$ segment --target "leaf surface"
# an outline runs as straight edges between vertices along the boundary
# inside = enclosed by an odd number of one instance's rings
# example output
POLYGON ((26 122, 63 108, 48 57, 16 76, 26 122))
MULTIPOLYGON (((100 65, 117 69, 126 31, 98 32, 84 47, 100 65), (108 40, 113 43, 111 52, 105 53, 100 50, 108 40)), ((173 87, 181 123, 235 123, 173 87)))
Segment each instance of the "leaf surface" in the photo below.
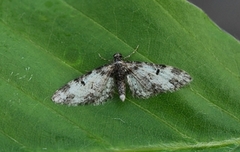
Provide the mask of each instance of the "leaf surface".
POLYGON ((28 0, 16 1, 1 0, 0 5, 0 118, 0 139, 1 151, 42 151, 46 150, 81 151, 166 151, 170 150, 185 151, 199 150, 210 151, 238 150, 240 142, 240 97, 239 90, 240 86, 239 71, 240 45, 238 41, 215 25, 205 13, 186 1, 182 0, 171 1, 153 0, 113 1, 101 0, 38 0, 32 1, 28 0), (112 55, 117 52, 121 52, 125 56, 129 55, 138 45, 140 46, 137 53, 131 56, 130 60, 143 61, 171 65, 187 71, 193 78, 192 83, 179 91, 159 95, 146 100, 133 98, 128 90, 127 99, 124 103, 120 101, 117 93, 105 105, 97 106, 82 106, 72 107, 54 104, 50 99, 54 92, 69 81, 108 62, 100 59, 98 53, 105 58, 112 59, 112 55))

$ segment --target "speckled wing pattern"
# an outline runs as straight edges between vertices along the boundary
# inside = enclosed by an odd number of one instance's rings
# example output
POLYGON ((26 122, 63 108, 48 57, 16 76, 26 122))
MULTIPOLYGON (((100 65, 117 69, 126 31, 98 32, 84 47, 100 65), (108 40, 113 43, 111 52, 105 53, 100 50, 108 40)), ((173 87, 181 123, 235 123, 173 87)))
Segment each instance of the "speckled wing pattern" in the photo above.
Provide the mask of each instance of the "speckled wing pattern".
POLYGON ((127 81, 129 85, 129 87, 132 92, 133 96, 135 96, 141 98, 147 98, 151 96, 152 95, 154 95, 168 91, 172 92, 189 83, 192 79, 189 74, 184 71, 171 66, 154 64, 150 63, 140 62, 126 62, 126 64, 127 68, 131 71, 127 76, 127 81))
POLYGON ((103 66, 96 69, 78 78, 71 81, 61 88, 55 92, 56 93, 52 96, 52 100, 57 103, 72 105, 80 105, 89 104, 98 105, 105 101, 112 96, 113 89, 114 85, 114 81, 113 77, 110 76, 112 71, 113 65, 111 64, 109 65, 103 66))
POLYGON ((119 97, 123 102, 126 98, 126 82, 128 83, 129 87, 132 92, 133 96, 141 98, 147 98, 154 95, 168 91, 172 92, 189 83, 192 79, 189 74, 184 71, 171 66, 142 62, 124 61, 122 56, 119 52, 113 55, 114 58, 113 63, 98 68, 78 78, 71 81, 61 88, 55 92, 51 99, 56 103, 66 104, 71 105, 82 105, 89 104, 98 105, 103 103, 112 96, 113 91, 114 87, 118 89, 119 97))

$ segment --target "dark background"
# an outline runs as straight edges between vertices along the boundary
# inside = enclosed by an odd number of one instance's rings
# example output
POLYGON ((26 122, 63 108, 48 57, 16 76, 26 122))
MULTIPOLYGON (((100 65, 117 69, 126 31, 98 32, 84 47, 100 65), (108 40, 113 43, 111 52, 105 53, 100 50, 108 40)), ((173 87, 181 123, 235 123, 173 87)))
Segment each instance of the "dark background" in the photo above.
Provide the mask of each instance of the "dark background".
POLYGON ((187 0, 202 9, 216 24, 224 30, 226 31, 239 40, 240 40, 240 0, 187 0))

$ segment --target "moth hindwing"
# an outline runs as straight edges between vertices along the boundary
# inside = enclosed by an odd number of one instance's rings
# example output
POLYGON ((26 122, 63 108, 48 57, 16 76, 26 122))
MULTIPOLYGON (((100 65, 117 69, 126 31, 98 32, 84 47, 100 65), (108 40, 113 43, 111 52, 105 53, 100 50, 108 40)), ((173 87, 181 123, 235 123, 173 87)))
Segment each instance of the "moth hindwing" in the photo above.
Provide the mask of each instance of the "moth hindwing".
POLYGON ((89 104, 98 105, 104 103, 108 99, 112 97, 115 85, 117 89, 121 100, 124 101, 126 97, 125 95, 126 89, 126 81, 129 87, 132 92, 133 96, 141 98, 148 98, 153 95, 154 95, 168 91, 172 92, 189 83, 192 79, 190 75, 186 72, 177 68, 170 66, 150 63, 142 62, 128 61, 124 61, 122 56, 119 52, 113 55, 113 63, 97 68, 86 74, 69 82, 64 86, 55 92, 53 96, 52 95, 52 100, 57 103, 72 105, 79 105, 89 104))

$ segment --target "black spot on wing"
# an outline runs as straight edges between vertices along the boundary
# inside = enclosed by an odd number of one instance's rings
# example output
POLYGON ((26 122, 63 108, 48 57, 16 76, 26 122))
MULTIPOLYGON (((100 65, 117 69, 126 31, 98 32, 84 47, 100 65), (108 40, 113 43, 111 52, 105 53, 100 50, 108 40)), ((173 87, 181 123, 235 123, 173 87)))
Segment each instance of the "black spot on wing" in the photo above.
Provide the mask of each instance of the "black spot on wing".
MULTIPOLYGON (((93 72, 91 71, 90 71, 84 75, 85 77, 91 74, 93 72)), ((82 75, 81 79, 83 77, 82 75)))
POLYGON ((84 87, 85 85, 85 83, 82 79, 81 83, 84 87))
POLYGON ((141 64, 144 62, 136 61, 125 61, 129 63, 141 64))
POLYGON ((156 71, 156 75, 158 75, 160 71, 158 68, 156 71))
POLYGON ((167 67, 166 65, 161 64, 159 65, 160 69, 163 69, 167 67))
POLYGON ((77 78, 73 80, 74 82, 79 83, 80 79, 81 78, 77 78))
POLYGON ((79 78, 77 78, 73 80, 74 82, 79 83, 79 82, 84 86, 85 86, 85 82, 83 81, 81 77, 79 78))

